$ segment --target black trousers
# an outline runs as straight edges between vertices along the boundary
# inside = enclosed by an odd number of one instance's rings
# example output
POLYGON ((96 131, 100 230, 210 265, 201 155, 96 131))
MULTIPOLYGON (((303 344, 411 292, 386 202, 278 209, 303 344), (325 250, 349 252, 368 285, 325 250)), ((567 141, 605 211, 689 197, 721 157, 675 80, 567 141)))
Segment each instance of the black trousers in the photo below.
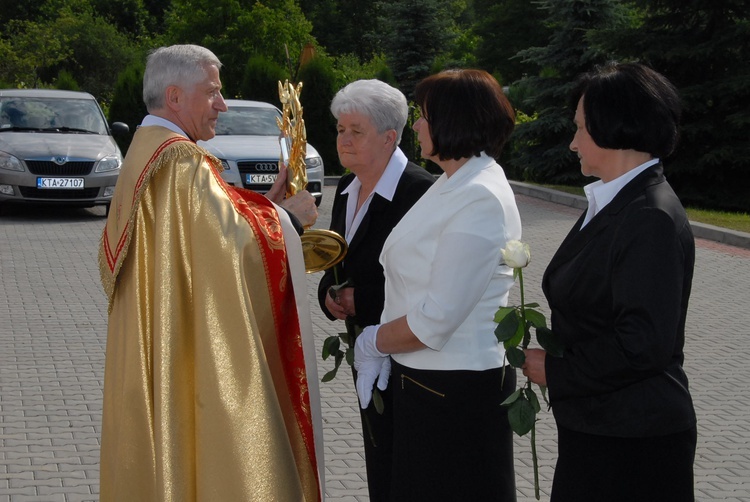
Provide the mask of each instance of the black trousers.
POLYGON ((554 475, 551 497, 552 502, 694 502, 693 465, 697 439, 696 428, 670 435, 645 438, 623 438, 591 435, 570 430, 558 425, 558 459, 554 475))
POLYGON ((516 378, 514 369, 507 367, 503 385, 501 369, 478 371, 453 370, 449 371, 414 370, 394 362, 390 384, 393 394, 393 420, 394 434, 391 500, 408 502, 473 501, 516 501, 516 495, 513 453, 513 437, 507 418, 507 410, 499 404, 515 390, 516 378))
MULTIPOLYGON (((381 394, 384 404, 383 414, 377 411, 372 401, 366 409, 360 409, 363 435, 369 498, 370 502, 388 502, 391 488, 392 457, 393 441, 393 417, 392 390, 390 386, 384 391, 376 390, 381 394)), ((353 371, 356 386, 356 371, 353 371)))

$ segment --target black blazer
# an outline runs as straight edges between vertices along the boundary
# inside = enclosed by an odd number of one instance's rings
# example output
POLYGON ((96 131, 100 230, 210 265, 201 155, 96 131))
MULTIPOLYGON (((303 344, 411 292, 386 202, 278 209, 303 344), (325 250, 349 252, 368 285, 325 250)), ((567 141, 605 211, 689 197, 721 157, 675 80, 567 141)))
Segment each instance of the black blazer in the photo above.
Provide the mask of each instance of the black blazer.
MULTIPOLYGON (((344 260, 336 267, 340 283, 349 278, 354 282, 355 290, 356 324, 362 327, 379 323, 384 304, 384 274, 379 257, 385 241, 393 228, 434 182, 434 176, 416 164, 409 162, 400 178, 392 202, 375 193, 367 212, 350 243, 344 260)), ((338 184, 332 209, 330 229, 343 236, 345 232, 346 211, 348 195, 342 193, 355 177, 351 173, 342 177, 338 184)), ((335 319, 325 306, 325 297, 329 287, 335 284, 334 268, 326 271, 319 284, 318 297, 321 308, 329 319, 335 319)))
POLYGON ((693 426, 696 420, 686 376, 682 368, 685 324, 694 266, 695 252, 692 231, 683 207, 663 175, 662 165, 658 164, 648 168, 625 186, 581 231, 582 215, 551 260, 544 274, 542 286, 550 307, 552 331, 566 346, 563 358, 547 357, 545 366, 550 399, 556 421, 562 426, 579 432, 620 437, 646 437, 683 431, 693 426))

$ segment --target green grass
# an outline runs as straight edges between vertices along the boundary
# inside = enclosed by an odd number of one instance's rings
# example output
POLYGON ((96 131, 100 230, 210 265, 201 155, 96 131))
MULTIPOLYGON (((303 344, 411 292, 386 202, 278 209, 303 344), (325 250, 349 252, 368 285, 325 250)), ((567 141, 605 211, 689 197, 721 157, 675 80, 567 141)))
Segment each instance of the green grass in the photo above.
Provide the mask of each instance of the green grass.
POLYGON ((584 191, 582 187, 574 187, 568 186, 554 185, 542 184, 543 187, 564 192, 572 194, 581 196, 585 196, 584 191))
POLYGON ((750 233, 750 216, 746 213, 736 213, 689 208, 685 208, 690 220, 693 221, 743 232, 750 233))
MULTIPOLYGON (((750 215, 746 213, 738 213, 689 208, 685 208, 689 218, 692 221, 743 232, 750 233, 750 215)), ((554 185, 542 185, 544 187, 569 193, 582 196, 584 195, 582 187, 574 187, 554 185)))

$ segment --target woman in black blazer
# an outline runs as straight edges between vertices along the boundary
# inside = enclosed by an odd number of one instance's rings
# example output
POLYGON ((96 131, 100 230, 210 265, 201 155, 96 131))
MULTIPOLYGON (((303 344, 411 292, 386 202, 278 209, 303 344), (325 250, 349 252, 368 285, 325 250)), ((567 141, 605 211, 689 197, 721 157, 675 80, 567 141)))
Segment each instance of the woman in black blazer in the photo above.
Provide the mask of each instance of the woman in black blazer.
MULTIPOLYGON (((334 269, 327 270, 319 283, 318 296, 321 308, 328 318, 345 320, 347 331, 352 338, 363 327, 379 323, 384 304, 384 271, 378 259, 384 243, 393 228, 434 182, 434 177, 421 167, 409 161, 398 146, 407 120, 408 108, 405 96, 398 90, 378 80, 361 80, 351 83, 339 91, 332 101, 331 110, 337 121, 337 148, 341 165, 352 172, 340 178, 333 204, 330 229, 347 238, 348 250, 344 260, 334 269), (351 285, 330 295, 331 287, 336 285, 336 275, 339 282, 348 281, 351 285)), ((385 408, 382 414, 378 413, 372 403, 361 411, 364 432, 364 443, 369 495, 372 502, 388 500, 391 485, 392 445, 393 439, 391 389, 381 390, 385 408)))
POLYGON ((696 419, 683 365, 684 332, 694 265, 694 240, 684 208, 664 177, 660 158, 671 154, 677 142, 680 107, 677 91, 666 78, 641 64, 609 64, 581 77, 574 93, 576 133, 570 147, 579 157, 583 174, 600 179, 584 188, 590 205, 556 252, 544 274, 543 288, 551 310, 552 330, 565 346, 563 358, 555 358, 538 349, 527 349, 524 374, 540 385, 547 385, 558 430, 558 459, 552 487, 552 501, 693 502, 693 466, 696 444, 696 419))

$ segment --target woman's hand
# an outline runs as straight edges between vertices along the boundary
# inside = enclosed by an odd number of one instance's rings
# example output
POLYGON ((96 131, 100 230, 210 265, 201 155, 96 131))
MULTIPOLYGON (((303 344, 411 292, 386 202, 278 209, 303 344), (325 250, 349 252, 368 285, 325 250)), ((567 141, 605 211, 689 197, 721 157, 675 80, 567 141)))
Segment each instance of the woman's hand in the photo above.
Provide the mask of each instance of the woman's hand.
POLYGON ((345 287, 338 290, 334 295, 330 294, 326 295, 325 306, 335 318, 342 320, 349 316, 354 316, 356 312, 354 304, 354 287, 345 287))
POLYGON ((541 349, 526 349, 524 352, 526 358, 522 368, 523 374, 533 382, 541 386, 547 386, 545 363, 547 352, 541 349))
POLYGON ((377 348, 377 336, 380 325, 372 325, 366 327, 357 337, 355 344, 354 366, 357 372, 356 388, 362 410, 366 409, 369 405, 372 398, 373 388, 376 382, 379 390, 383 391, 387 388, 391 367, 390 357, 377 348))

